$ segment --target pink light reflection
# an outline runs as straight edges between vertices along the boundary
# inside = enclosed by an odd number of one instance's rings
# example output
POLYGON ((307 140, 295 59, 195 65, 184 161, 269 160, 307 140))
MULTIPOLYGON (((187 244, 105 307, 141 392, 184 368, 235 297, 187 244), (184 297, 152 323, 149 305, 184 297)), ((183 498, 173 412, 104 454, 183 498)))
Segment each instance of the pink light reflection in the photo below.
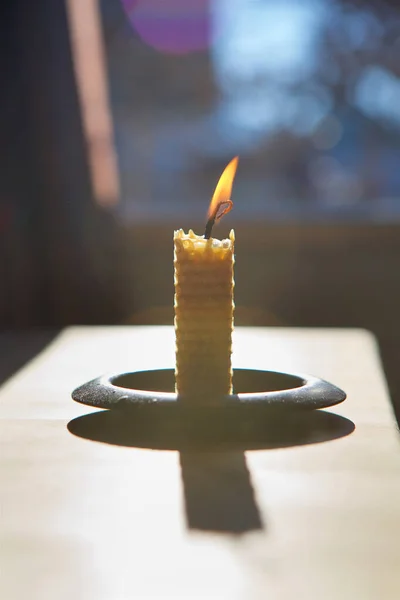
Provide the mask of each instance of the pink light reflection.
POLYGON ((131 23, 143 41, 158 51, 171 54, 184 54, 204 50, 209 46, 211 35, 209 0, 122 0, 123 7, 131 23))

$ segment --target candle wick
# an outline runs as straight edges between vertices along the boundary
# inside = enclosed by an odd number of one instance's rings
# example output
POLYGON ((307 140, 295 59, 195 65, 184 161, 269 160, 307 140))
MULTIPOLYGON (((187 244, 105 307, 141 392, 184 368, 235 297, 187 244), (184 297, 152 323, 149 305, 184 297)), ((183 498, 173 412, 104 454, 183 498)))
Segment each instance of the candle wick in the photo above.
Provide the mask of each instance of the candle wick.
POLYGON ((214 215, 210 217, 210 218, 207 222, 204 234, 204 238, 206 239, 210 239, 213 226, 214 226, 216 218, 216 212, 214 215))

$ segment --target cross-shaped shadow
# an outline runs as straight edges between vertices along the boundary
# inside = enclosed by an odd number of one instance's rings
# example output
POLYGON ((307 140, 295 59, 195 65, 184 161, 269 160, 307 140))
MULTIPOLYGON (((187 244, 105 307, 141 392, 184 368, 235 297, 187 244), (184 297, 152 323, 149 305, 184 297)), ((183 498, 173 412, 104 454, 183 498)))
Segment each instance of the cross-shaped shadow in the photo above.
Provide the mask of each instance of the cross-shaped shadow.
POLYGON ((74 419, 68 423, 68 430, 76 436, 100 442, 123 446, 179 451, 188 527, 192 529, 234 533, 238 534, 265 527, 256 499, 249 471, 246 462, 246 451, 324 442, 348 435, 354 430, 354 424, 348 419, 326 411, 272 410, 262 418, 232 418, 228 421, 220 419, 210 420, 205 412, 202 417, 190 418, 187 414, 180 419, 176 414, 172 418, 158 407, 135 411, 134 416, 126 411, 113 410, 96 412, 74 419))

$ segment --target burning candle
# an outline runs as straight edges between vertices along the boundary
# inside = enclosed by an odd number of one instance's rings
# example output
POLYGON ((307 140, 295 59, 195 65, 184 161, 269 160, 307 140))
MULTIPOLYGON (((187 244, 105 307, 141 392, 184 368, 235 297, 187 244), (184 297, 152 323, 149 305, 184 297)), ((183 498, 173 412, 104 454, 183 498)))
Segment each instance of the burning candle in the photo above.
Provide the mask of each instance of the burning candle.
POLYGON ((229 239, 218 240, 211 237, 212 227, 233 207, 230 197, 239 157, 235 157, 224 170, 218 183, 209 207, 207 225, 203 236, 198 236, 191 230, 186 234, 182 229, 174 232, 174 257, 176 364, 175 371, 176 391, 180 398, 195 402, 206 403, 232 393, 232 375, 231 358, 234 303, 233 299, 234 279, 233 273, 234 257, 234 230, 230 232, 229 239))

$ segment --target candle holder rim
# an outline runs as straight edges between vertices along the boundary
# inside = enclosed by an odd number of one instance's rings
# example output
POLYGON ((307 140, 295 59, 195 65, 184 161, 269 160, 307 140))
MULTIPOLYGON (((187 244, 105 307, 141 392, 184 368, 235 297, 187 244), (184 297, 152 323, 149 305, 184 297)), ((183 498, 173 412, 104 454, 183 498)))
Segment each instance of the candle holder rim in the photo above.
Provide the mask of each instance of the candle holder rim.
POLYGON ((189 410, 202 408, 221 409, 252 407, 276 407, 325 408, 339 403, 345 400, 346 396, 345 392, 336 386, 316 376, 298 372, 290 373, 261 369, 233 368, 234 373, 243 372, 287 377, 295 379, 299 382, 298 386, 275 390, 251 392, 240 392, 218 398, 218 404, 210 402, 196 403, 191 406, 173 392, 126 387, 113 383, 117 378, 133 376, 141 374, 173 373, 173 367, 163 369, 146 369, 129 372, 104 374, 76 388, 72 393, 72 398, 77 402, 100 408, 113 409, 127 408, 132 409, 147 406, 173 406, 178 410, 189 410))
MULTIPOLYGON (((225 399, 236 398, 241 398, 246 399, 259 394, 266 394, 273 395, 298 389, 318 381, 325 381, 312 375, 301 373, 288 373, 281 371, 266 369, 249 369, 245 367, 233 368, 234 373, 241 372, 248 372, 265 373, 293 378, 299 381, 299 385, 296 385, 278 390, 261 390, 257 392, 240 392, 231 394, 224 396, 225 399)), ((177 401, 177 394, 174 392, 166 392, 155 390, 125 387, 113 382, 117 379, 123 377, 137 374, 164 371, 174 371, 173 367, 163 369, 145 369, 138 371, 134 371, 122 373, 110 373, 100 376, 101 383, 112 388, 117 388, 121 390, 134 390, 149 396, 159 395, 166 400, 177 401)))

